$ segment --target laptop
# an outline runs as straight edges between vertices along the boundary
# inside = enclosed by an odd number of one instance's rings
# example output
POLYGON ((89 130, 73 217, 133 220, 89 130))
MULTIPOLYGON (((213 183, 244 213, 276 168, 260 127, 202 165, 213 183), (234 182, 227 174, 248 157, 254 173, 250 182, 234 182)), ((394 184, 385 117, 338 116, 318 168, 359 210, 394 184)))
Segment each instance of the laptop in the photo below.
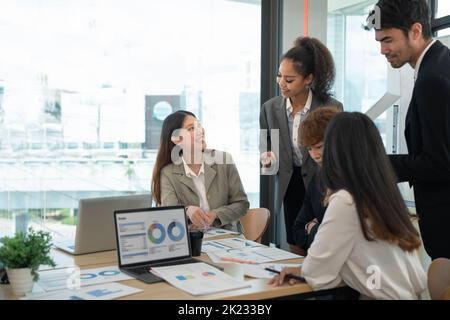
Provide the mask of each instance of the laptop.
POLYGON ((172 207, 160 207, 131 210, 122 210, 114 211, 119 269, 123 272, 146 283, 153 283, 163 281, 163 280, 150 272, 151 267, 167 266, 191 263, 198 263, 204 261, 192 258, 190 242, 184 206, 176 206, 172 207))
POLYGON ((93 198, 79 200, 78 218, 75 239, 54 243, 55 247, 71 254, 77 255, 112 250, 116 250, 116 244, 114 224, 114 211, 124 209, 151 207, 151 194, 140 194, 138 195, 133 195, 93 198))

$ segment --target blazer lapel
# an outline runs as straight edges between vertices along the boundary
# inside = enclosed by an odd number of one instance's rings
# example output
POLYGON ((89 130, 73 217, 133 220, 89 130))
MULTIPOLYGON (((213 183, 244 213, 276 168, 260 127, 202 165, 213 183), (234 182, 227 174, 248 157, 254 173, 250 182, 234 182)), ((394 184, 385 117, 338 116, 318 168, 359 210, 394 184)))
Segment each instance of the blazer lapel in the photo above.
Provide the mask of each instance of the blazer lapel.
MULTIPOLYGON (((289 136, 289 132, 287 115, 286 106, 286 99, 284 99, 282 104, 277 109, 276 114, 280 128, 280 149, 283 148, 286 150, 283 153, 287 155, 290 163, 293 161, 292 158, 293 157, 292 152, 292 144, 291 140, 289 136)), ((280 152, 281 154, 281 149, 280 152)))
POLYGON ((316 95, 313 94, 311 105, 309 113, 313 111, 318 108, 321 104, 319 100, 317 99, 316 95))
POLYGON ((211 166, 205 163, 204 167, 205 173, 205 190, 207 194, 217 174, 217 172, 214 165, 211 166))
POLYGON ((174 176, 176 176, 179 181, 185 185, 196 195, 196 189, 192 179, 186 176, 185 171, 183 165, 176 165, 173 170, 174 176))
MULTIPOLYGON (((322 104, 317 98, 313 93, 310 109, 308 113, 309 114, 321 106, 322 104)), ((301 148, 302 158, 302 165, 304 165, 309 156, 309 152, 304 148, 301 148)))

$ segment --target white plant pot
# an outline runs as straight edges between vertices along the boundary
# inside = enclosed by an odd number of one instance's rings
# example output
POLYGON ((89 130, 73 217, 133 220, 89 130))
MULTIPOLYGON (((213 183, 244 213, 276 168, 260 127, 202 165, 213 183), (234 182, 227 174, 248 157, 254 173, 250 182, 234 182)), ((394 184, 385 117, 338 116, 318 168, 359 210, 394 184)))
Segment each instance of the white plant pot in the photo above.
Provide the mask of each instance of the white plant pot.
POLYGON ((7 269, 7 273, 13 294, 17 296, 23 296, 32 291, 34 283, 30 268, 23 268, 21 269, 7 269))

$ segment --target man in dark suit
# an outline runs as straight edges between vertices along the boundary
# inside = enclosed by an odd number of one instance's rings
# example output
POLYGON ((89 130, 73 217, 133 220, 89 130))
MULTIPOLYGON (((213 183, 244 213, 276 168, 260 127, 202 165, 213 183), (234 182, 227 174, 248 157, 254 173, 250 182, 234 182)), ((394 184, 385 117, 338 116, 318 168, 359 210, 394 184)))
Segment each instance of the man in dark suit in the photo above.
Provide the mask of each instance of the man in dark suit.
POLYGON ((416 206, 421 234, 425 249, 432 259, 440 257, 450 258, 450 50, 439 41, 433 40, 431 31, 430 10, 426 0, 379 0, 373 12, 368 17, 368 27, 375 27, 376 39, 381 45, 381 51, 393 68, 399 68, 408 63, 415 69, 415 82, 412 97, 406 117, 405 134, 409 155, 391 155, 390 159, 400 181, 408 181, 414 188, 416 206))

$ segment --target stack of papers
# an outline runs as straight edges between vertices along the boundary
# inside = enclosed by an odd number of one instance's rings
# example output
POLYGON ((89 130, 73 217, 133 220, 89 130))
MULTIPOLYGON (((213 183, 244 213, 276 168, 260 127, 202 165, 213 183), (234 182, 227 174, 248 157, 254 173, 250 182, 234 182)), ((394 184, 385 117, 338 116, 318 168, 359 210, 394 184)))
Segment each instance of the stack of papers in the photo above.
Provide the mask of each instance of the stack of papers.
POLYGON ((237 232, 224 229, 216 228, 209 228, 204 234, 204 239, 214 238, 214 237, 226 235, 234 235, 232 234, 238 235, 239 233, 237 232))
POLYGON ((211 294, 219 292, 244 288, 251 286, 242 281, 240 281, 205 263, 193 263, 191 264, 187 264, 162 267, 156 267, 151 269, 153 273, 162 278, 175 287, 193 295, 202 295, 211 294))
POLYGON ((202 245, 202 251, 206 253, 214 263, 219 263, 224 261, 228 261, 253 264, 266 263, 276 261, 301 258, 303 257, 277 248, 268 247, 258 243, 240 238, 229 238, 227 239, 204 241, 202 245))

